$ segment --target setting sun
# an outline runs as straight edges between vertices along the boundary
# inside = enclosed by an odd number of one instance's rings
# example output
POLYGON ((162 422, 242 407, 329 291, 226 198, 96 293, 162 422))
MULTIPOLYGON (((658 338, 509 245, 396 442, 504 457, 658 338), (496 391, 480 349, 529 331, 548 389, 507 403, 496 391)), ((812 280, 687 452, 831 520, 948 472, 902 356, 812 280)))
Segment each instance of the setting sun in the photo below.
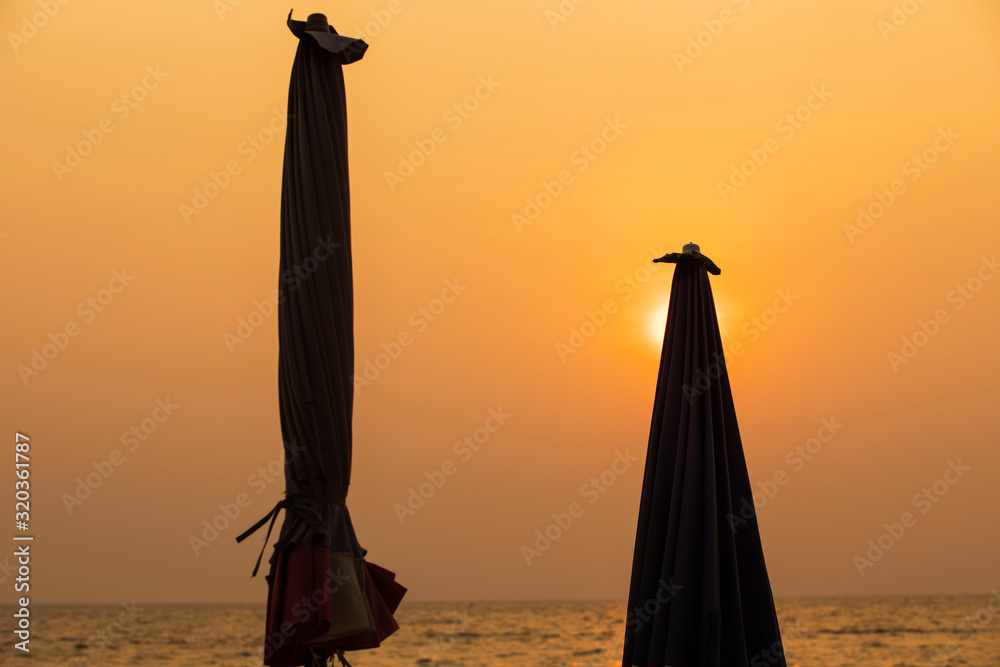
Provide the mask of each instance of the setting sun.
POLYGON ((661 305, 650 312, 648 319, 648 328, 647 332, 650 343, 658 349, 662 346, 666 322, 669 303, 669 293, 668 299, 661 305))

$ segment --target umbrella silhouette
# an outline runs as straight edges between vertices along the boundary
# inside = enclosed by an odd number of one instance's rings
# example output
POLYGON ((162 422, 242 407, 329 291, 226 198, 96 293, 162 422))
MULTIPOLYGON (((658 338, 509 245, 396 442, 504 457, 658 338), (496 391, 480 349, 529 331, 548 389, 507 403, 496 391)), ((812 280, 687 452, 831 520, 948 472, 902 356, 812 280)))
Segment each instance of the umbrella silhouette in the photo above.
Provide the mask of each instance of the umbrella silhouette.
POLYGON ((760 664, 785 666, 785 659, 756 519, 739 510, 742 500, 752 497, 708 274, 722 272, 691 243, 680 253, 672 253, 653 261, 676 263, 658 377, 640 505, 629 597, 623 659, 623 666, 722 667, 755 667, 760 664))
MULTIPOLYGON (((359 545, 346 504, 352 461, 352 421, 354 386, 353 290, 345 91, 342 66, 360 60, 368 47, 363 41, 337 35, 323 14, 311 14, 305 22, 292 20, 290 13, 286 24, 299 41, 291 73, 281 198, 279 334, 279 409, 285 452, 285 496, 269 513, 236 540, 241 541, 270 521, 264 547, 281 509, 285 515, 270 563, 264 664, 282 667, 311 664, 337 656, 346 664, 342 651, 375 647, 398 627, 392 615, 406 590, 394 580, 395 574, 365 560, 366 550, 359 545)), ((252 573, 257 574, 263 550, 252 573)))

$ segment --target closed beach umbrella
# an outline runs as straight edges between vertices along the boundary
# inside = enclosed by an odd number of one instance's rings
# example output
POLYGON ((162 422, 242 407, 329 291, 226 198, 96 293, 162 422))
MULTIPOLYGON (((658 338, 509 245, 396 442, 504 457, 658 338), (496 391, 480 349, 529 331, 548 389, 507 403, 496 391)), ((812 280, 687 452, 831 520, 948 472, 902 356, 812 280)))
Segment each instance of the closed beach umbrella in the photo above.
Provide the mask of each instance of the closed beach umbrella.
POLYGON ((279 410, 285 453, 286 496, 266 516, 237 539, 241 541, 269 521, 268 537, 281 509, 286 512, 270 563, 264 663, 280 667, 313 664, 350 650, 375 647, 398 627, 392 616, 406 589, 394 581, 394 574, 365 560, 366 552, 358 542, 346 504, 352 461, 352 418, 354 387, 353 290, 345 92, 342 66, 360 60, 368 46, 362 41, 337 35, 323 14, 311 14, 305 22, 292 20, 289 13, 288 26, 299 40, 291 74, 281 199, 278 325, 279 329, 279 410))
POLYGON ((786 665, 756 518, 751 510, 752 497, 708 274, 721 271, 691 243, 683 251, 653 261, 676 263, 660 364, 642 490, 630 588, 623 660, 625 667, 748 667, 786 665))

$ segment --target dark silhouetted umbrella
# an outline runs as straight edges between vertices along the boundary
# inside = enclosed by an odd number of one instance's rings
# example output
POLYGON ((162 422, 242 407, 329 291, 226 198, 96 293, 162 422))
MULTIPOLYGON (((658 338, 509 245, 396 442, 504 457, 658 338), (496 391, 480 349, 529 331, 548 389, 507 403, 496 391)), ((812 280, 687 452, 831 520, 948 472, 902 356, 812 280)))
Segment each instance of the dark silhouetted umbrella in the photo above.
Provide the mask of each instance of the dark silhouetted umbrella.
POLYGON ((640 506, 628 606, 623 661, 625 667, 748 667, 785 665, 781 639, 755 515, 742 509, 744 499, 753 502, 708 274, 721 271, 691 243, 680 252, 653 261, 676 263, 657 383, 640 506))
POLYGON ((286 512, 270 563, 264 664, 280 667, 313 664, 350 650, 375 647, 398 627, 392 615, 405 592, 389 571, 365 561, 346 506, 352 459, 352 419, 354 388, 353 291, 345 92, 342 66, 360 60, 368 47, 363 41, 340 36, 328 24, 324 14, 311 14, 306 22, 293 21, 289 13, 288 26, 299 41, 291 73, 281 199, 281 214, 278 321, 279 329, 279 409, 285 452, 286 497, 266 516, 237 539, 241 541, 269 521, 268 537, 281 508, 286 512))

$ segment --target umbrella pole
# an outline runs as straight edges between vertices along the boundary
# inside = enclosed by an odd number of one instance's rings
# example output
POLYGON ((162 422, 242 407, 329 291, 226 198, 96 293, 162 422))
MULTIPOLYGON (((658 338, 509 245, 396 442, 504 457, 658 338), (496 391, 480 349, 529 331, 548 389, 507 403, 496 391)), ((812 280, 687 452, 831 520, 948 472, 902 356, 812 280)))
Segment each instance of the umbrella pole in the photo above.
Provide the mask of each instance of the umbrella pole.
MULTIPOLYGON (((314 649, 310 649, 310 652, 312 660, 312 667, 324 667, 327 661, 325 657, 314 649)), ((340 660, 342 667, 352 667, 345 657, 343 651, 336 651, 333 655, 340 660)))

